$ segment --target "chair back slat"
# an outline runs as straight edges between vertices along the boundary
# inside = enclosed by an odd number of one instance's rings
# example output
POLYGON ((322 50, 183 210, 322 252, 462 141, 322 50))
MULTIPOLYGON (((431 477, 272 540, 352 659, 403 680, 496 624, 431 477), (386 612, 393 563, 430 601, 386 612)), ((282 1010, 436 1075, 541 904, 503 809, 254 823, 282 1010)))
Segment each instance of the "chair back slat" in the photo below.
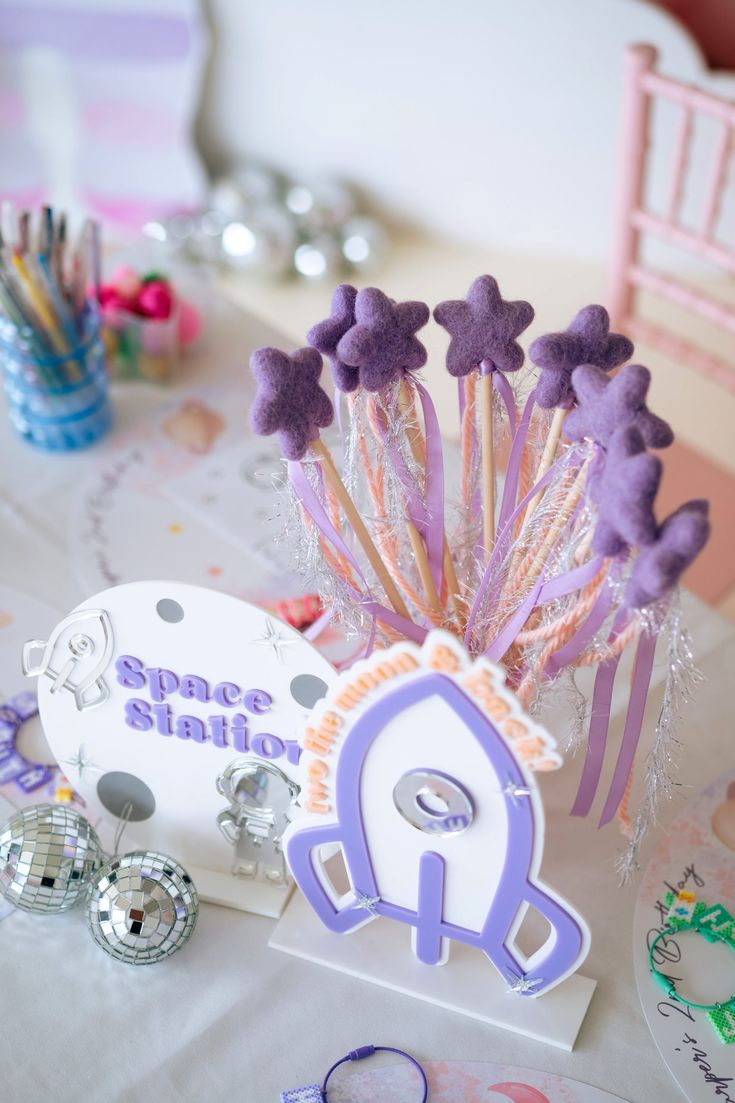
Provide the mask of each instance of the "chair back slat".
POLYGON ((709 352, 637 316, 637 290, 644 289, 708 320, 728 333, 735 334, 735 307, 713 298, 668 273, 653 269, 641 256, 641 237, 645 234, 678 247, 720 269, 729 276, 735 275, 735 246, 719 241, 717 230, 733 152, 735 125, 735 103, 655 72, 657 54, 652 46, 636 45, 626 51, 614 242, 610 258, 608 306, 614 326, 637 336, 646 336, 655 346, 678 357, 699 372, 735 391, 735 367, 709 352), (664 100, 679 107, 665 204, 661 213, 647 208, 645 201, 651 121, 654 102, 664 100), (693 138, 700 115, 719 127, 710 163, 705 196, 698 229, 684 225, 680 219, 688 175, 697 145, 693 138))
POLYGON ((689 145, 692 133, 692 111, 686 106, 682 106, 677 131, 668 202, 666 221, 671 224, 676 223, 683 196, 684 185, 689 149, 689 145))
POLYGON ((730 124, 722 124, 716 150, 705 204, 703 226, 701 236, 704 241, 712 241, 716 225, 724 189, 727 179, 727 172, 733 129, 730 124))

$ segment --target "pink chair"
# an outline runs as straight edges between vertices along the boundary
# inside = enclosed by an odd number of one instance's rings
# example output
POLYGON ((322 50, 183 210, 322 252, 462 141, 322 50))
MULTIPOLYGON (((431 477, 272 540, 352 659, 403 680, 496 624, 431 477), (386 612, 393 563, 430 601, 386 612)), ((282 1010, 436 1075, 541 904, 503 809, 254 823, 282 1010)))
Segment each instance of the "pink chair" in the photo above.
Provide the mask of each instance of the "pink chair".
POLYGON ((735 357, 732 364, 637 314, 636 292, 643 288, 703 317, 735 336, 735 308, 713 299, 682 280, 645 266, 641 254, 641 236, 647 233, 709 262, 729 275, 735 275, 735 249, 716 240, 716 230, 735 128, 735 104, 691 86, 663 76, 655 70, 657 51, 650 45, 633 45, 626 50, 625 61, 622 138, 616 199, 614 244, 609 267, 608 307, 613 325, 735 392, 735 357), (644 208, 644 201, 651 112, 654 99, 668 100, 679 106, 680 113, 675 139, 667 200, 664 212, 654 213, 644 208), (719 123, 719 134, 710 168, 705 200, 698 231, 683 227, 679 219, 694 122, 699 113, 719 123))

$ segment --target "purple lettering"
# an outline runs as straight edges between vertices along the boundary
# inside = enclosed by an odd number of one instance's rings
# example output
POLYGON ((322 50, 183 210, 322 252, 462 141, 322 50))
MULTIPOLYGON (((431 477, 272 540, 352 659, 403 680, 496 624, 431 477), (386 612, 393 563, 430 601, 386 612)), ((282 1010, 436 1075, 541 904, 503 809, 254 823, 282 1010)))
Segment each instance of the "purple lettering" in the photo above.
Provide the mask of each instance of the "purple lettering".
POLYGON ((228 744, 226 740, 227 724, 226 718, 221 716, 210 716, 208 720, 212 743, 219 748, 227 748, 228 744))
POLYGON ((146 701, 139 699, 129 699, 125 705, 125 722, 131 727, 139 731, 149 731, 153 725, 153 722, 150 715, 150 705, 146 701))
POLYGON ((172 671, 166 669, 156 668, 147 668, 146 673, 148 681, 150 695, 153 701, 158 702, 163 702, 168 695, 176 691, 179 684, 178 679, 172 671))
POLYGON ((245 692, 243 696, 243 704, 246 709, 252 713, 257 715, 261 715, 267 712, 272 706, 273 700, 270 694, 263 690, 259 689, 252 689, 245 692))
POLYGON ((239 703, 240 691, 239 687, 233 683, 224 681, 217 684, 214 689, 212 696, 214 701, 218 704, 224 707, 233 707, 239 703))
POLYGON ((251 745, 254 752, 264 758, 269 759, 274 759, 280 757, 284 752, 284 745, 281 739, 271 734, 265 733, 259 733, 253 737, 251 745))
POLYGON ((248 733, 248 719, 243 713, 237 713, 232 716, 230 723, 230 734, 232 747, 241 753, 245 753, 249 750, 248 733))
POLYGON ((187 675, 182 676, 180 687, 180 695, 185 698, 192 699, 205 703, 210 699, 208 685, 206 680, 197 675, 187 675))
POLYGON ((157 704, 150 707, 156 719, 156 727, 158 732, 163 735, 168 736, 172 735, 171 718, 171 710, 169 706, 165 704, 157 704))
POLYGON ((145 684, 145 678, 142 673, 143 665, 140 660, 132 656, 126 655, 118 657, 115 666, 118 676, 117 680, 123 687, 131 689, 141 689, 145 684))
POLYGON ((283 740, 284 743, 287 761, 293 765, 298 765, 302 753, 302 749, 297 740, 283 740))
POLYGON ((182 739, 191 739, 199 743, 203 743, 207 741, 207 735, 204 723, 199 719, 193 716, 185 715, 177 719, 175 732, 176 736, 182 739))

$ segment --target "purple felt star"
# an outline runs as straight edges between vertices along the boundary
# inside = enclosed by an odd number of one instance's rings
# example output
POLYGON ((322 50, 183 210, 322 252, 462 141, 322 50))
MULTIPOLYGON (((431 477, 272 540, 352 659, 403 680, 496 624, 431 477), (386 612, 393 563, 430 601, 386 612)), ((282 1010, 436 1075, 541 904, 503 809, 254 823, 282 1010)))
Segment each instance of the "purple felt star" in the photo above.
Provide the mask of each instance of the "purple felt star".
POLYGON ((657 457, 646 452, 642 434, 633 424, 614 433, 609 440, 602 470, 592 485, 592 496, 598 507, 599 514, 592 543, 594 551, 606 556, 618 555, 629 545, 639 546, 651 544, 656 538, 656 525, 653 508, 662 473, 662 463, 657 457))
POLYGON ((530 345, 529 358, 542 370, 536 389, 536 400, 541 407, 571 406, 574 397, 571 381, 572 370, 581 365, 592 364, 607 372, 628 360, 633 352, 633 343, 623 335, 609 332, 609 315, 603 306, 592 304, 580 310, 566 331, 548 334, 538 338, 530 345))
POLYGON ((368 391, 378 392, 408 371, 415 371, 425 364, 427 357, 426 349, 415 336, 416 331, 426 324, 429 318, 429 307, 420 302, 396 303, 375 287, 358 291, 355 303, 355 324, 346 332, 337 345, 337 356, 342 363, 359 371, 359 383, 368 391))
POLYGON ((309 344, 327 357, 331 365, 334 382, 337 389, 346 393, 354 391, 359 385, 360 379, 359 370, 342 362, 337 355, 337 346, 343 336, 356 324, 355 305, 357 290, 349 284, 341 284, 334 291, 331 302, 331 313, 329 317, 313 326, 306 337, 309 344))
POLYGON ((683 573, 706 544, 710 533, 709 504, 706 500, 693 500, 682 505, 664 521, 654 543, 642 549, 633 566, 626 593, 627 602, 634 608, 640 608, 662 597, 674 587, 683 573))
POLYGON ((257 383, 257 393, 250 410, 250 424, 253 431, 260 435, 270 435, 278 431, 282 453, 287 459, 296 460, 303 458, 310 443, 319 437, 319 429, 329 426, 333 419, 333 409, 331 401, 318 382, 322 369, 322 357, 315 349, 305 347, 293 351, 290 355, 275 348, 260 348, 251 355, 251 368, 257 383))
POLYGON ((482 275, 473 282, 465 299, 442 302, 436 306, 433 315, 438 324, 447 330, 451 338, 446 359, 447 370, 454 377, 466 376, 485 361, 502 372, 515 372, 523 365, 524 353, 516 339, 534 319, 534 309, 525 301, 506 301, 502 299, 496 279, 488 275, 482 275))
POLYGON ((639 430, 646 446, 656 448, 666 447, 673 442, 673 432, 667 422, 650 412, 645 402, 651 379, 650 371, 642 365, 628 365, 612 378, 605 374, 604 370, 593 365, 583 365, 574 370, 571 377, 577 405, 569 412, 564 424, 564 434, 571 442, 590 438, 605 446, 614 432, 629 425, 635 425, 639 430))

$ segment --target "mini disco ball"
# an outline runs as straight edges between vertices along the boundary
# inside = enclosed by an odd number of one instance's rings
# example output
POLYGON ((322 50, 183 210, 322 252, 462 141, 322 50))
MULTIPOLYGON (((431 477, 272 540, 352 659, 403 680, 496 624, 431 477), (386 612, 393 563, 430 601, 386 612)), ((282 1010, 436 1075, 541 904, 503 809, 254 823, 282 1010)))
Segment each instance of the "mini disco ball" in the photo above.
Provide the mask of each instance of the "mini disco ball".
POLYGON ((195 886, 184 868, 168 856, 152 851, 138 851, 113 858, 96 873, 89 886, 86 910, 88 925, 95 942, 117 960, 138 965, 157 962, 179 950, 186 943, 194 928, 198 917, 198 896, 195 886))
POLYGON ((59 912, 69 909, 77 903, 95 871, 104 859, 97 833, 82 815, 66 805, 35 805, 17 812, 0 829, 0 894, 20 909, 36 913, 59 912))

